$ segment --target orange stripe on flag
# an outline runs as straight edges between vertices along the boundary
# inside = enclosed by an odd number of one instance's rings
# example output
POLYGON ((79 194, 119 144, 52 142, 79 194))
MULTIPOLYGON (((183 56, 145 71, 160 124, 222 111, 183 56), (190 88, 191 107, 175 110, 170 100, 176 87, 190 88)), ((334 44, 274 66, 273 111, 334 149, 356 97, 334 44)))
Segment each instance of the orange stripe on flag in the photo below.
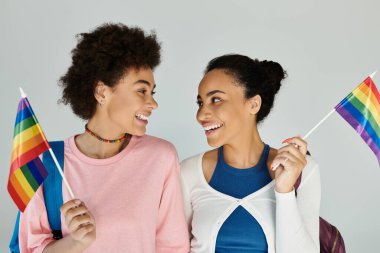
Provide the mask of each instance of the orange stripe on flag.
POLYGON ((14 202, 22 213, 25 210, 26 206, 23 202, 19 195, 18 194, 15 190, 11 182, 9 180, 8 183, 7 188, 10 195, 14 202))
POLYGON ((16 148, 15 147, 12 151, 11 162, 13 162, 17 157, 22 155, 27 152, 40 145, 40 144, 45 142, 45 140, 41 134, 39 134, 35 136, 35 137, 28 140, 23 143, 16 148))
MULTIPOLYGON (((371 88, 367 85, 362 85, 362 86, 357 88, 361 91, 362 91, 362 93, 366 95, 371 102, 376 108, 380 108, 380 101, 378 101, 375 94, 371 88)), ((354 91, 355 93, 355 90, 354 91)))
POLYGON ((26 206, 29 201, 30 200, 22 186, 18 181, 14 174, 10 177, 10 181, 13 186, 13 187, 20 198, 26 206))
POLYGON ((13 149, 20 145, 26 141, 36 136, 37 135, 42 133, 44 139, 46 139, 42 132, 38 123, 33 126, 23 131, 16 135, 13 139, 13 143, 12 145, 13 149))
POLYGON ((376 86, 373 81, 369 76, 364 82, 372 91, 372 92, 375 96, 376 100, 380 103, 380 96, 379 92, 376 87, 376 86))
POLYGON ((23 154, 44 142, 45 140, 41 134, 40 132, 39 134, 32 138, 22 143, 22 145, 18 145, 17 147, 13 148, 11 158, 11 162, 13 162, 15 158, 23 154))

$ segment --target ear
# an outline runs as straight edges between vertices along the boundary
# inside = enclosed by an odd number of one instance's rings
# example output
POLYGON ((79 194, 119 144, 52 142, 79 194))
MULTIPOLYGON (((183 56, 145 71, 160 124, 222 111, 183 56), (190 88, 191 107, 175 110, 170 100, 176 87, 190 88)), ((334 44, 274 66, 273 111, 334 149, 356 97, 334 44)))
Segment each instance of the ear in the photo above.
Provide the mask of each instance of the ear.
POLYGON ((248 100, 248 104, 250 108, 249 109, 250 114, 255 115, 258 113, 261 107, 262 102, 261 97, 260 95, 255 95, 255 96, 249 99, 248 100))
POLYGON ((94 94, 95 98, 100 105, 102 105, 105 101, 106 95, 105 97, 106 88, 107 88, 105 84, 101 81, 98 81, 96 86, 94 90, 94 94))

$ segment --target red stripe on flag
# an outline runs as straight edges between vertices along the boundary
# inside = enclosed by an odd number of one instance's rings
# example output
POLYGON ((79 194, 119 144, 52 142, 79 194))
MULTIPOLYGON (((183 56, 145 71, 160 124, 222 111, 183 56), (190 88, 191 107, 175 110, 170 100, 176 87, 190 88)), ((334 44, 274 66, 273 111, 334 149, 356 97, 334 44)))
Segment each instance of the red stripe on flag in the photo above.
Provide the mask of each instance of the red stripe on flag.
POLYGON ((26 206, 26 205, 22 200, 20 196, 16 191, 14 187, 11 182, 12 181, 8 181, 8 184, 7 188, 10 195, 14 202, 17 206, 20 211, 23 212, 25 210, 26 206))
POLYGON ((48 150, 49 146, 48 146, 46 141, 44 142, 43 142, 34 148, 25 153, 18 157, 12 162, 10 170, 10 174, 13 174, 15 170, 21 167, 35 158, 47 150, 48 150))
POLYGON ((377 100, 379 103, 380 105, 380 96, 379 92, 376 87, 376 86, 373 81, 369 76, 368 78, 364 80, 364 82, 371 90, 375 96, 377 100))

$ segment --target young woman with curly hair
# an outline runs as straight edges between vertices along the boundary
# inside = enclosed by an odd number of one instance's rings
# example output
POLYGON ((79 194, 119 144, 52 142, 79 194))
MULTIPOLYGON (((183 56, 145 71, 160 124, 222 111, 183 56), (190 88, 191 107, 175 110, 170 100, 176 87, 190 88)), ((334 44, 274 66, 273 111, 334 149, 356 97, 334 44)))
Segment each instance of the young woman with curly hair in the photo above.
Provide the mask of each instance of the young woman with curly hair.
POLYGON ((241 55, 225 55, 211 60, 198 87, 198 106, 197 119, 204 129, 208 144, 218 148, 187 159, 181 163, 182 182, 186 214, 191 234, 191 252, 198 253, 225 253, 258 253, 269 252, 288 253, 319 252, 319 219, 320 185, 318 164, 307 155, 307 145, 299 136, 285 140, 287 145, 279 149, 275 149, 264 143, 256 126, 269 114, 273 104, 275 95, 278 91, 285 76, 285 72, 279 63, 268 61, 261 61, 241 55), (302 181, 295 195, 294 186, 302 171, 302 181))
POLYGON ((59 240, 53 240, 46 213, 42 188, 41 186, 20 219, 19 235, 21 252, 86 252, 90 253, 119 252, 187 252, 189 248, 189 241, 183 207, 179 177, 179 164, 176 151, 172 144, 164 140, 145 134, 149 117, 157 106, 154 96, 155 83, 153 71, 160 61, 160 47, 155 34, 145 34, 140 28, 127 26, 120 24, 105 24, 88 33, 81 34, 78 44, 72 52, 72 64, 60 81, 63 88, 62 102, 69 105, 77 116, 87 121, 84 132, 66 139, 64 145, 64 172, 77 199, 71 199, 67 189, 63 186, 63 197, 64 203, 61 209, 62 230, 63 238, 59 240))

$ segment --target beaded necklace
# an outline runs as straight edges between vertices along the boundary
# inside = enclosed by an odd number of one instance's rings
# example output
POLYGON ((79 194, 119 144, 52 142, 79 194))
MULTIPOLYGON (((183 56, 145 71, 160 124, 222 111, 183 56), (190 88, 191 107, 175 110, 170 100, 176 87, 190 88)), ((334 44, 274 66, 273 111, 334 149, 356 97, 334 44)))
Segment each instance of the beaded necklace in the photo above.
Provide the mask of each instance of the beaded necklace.
POLYGON ((112 140, 106 139, 103 138, 98 135, 92 131, 88 128, 87 123, 85 126, 85 131, 91 135, 99 140, 99 141, 109 143, 119 143, 128 137, 129 135, 130 134, 126 133, 120 138, 112 140))

